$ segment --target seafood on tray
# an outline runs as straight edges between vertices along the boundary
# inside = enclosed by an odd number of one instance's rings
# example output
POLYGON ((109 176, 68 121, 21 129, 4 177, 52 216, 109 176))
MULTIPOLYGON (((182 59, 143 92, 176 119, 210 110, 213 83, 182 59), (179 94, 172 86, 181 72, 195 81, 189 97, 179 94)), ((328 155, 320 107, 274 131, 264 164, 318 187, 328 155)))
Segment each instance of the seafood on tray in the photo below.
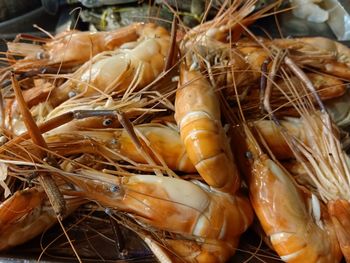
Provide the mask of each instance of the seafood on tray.
MULTIPOLYGON (((68 31, 47 39, 22 35, 8 44, 7 65, 1 68, 0 123, 1 127, 0 146, 0 252, 32 240, 58 223, 75 258, 82 263, 84 259, 71 238, 64 219, 77 213, 89 218, 94 211, 104 211, 112 224, 105 225, 120 235, 114 225, 122 225, 135 233, 145 243, 160 262, 228 262, 240 249, 240 237, 249 229, 259 229, 267 244, 275 253, 275 259, 287 262, 339 262, 344 258, 350 261, 350 160, 345 150, 348 136, 345 130, 349 122, 349 113, 350 49, 328 38, 303 38, 273 39, 254 36, 247 27, 263 16, 272 14, 280 1, 255 11, 256 0, 223 1, 214 18, 203 17, 203 22, 190 30, 176 16, 170 32, 154 23, 137 23, 109 32, 91 32, 68 31)), ((121 259, 128 259, 127 254, 117 252, 121 259)), ((116 239, 117 250, 122 247, 116 239)))

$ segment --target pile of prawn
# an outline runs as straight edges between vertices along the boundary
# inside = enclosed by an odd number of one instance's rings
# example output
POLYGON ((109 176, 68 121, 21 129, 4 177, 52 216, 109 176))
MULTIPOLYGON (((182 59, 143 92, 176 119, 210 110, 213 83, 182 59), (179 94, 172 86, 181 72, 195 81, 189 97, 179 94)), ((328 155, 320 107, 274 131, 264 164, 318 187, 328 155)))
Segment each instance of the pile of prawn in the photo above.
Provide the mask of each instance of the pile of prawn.
POLYGON ((270 39, 253 35, 247 27, 263 16, 272 13, 278 2, 255 12, 256 0, 225 1, 215 17, 189 30, 176 15, 170 32, 154 23, 138 23, 110 32, 90 32, 69 31, 48 39, 34 39, 32 44, 17 40, 9 43, 6 58, 8 65, 1 68, 0 207, 0 252, 24 243, 41 234, 59 222, 78 261, 82 261, 61 221, 85 205, 104 212, 113 220, 123 217, 123 224, 137 234, 148 246, 160 262, 226 262, 236 253, 241 235, 249 228, 255 229, 270 248, 285 262, 340 262, 343 257, 350 262, 350 160, 345 151, 348 134, 342 130, 349 124, 348 86, 350 81, 350 49, 332 40, 321 38, 270 39))

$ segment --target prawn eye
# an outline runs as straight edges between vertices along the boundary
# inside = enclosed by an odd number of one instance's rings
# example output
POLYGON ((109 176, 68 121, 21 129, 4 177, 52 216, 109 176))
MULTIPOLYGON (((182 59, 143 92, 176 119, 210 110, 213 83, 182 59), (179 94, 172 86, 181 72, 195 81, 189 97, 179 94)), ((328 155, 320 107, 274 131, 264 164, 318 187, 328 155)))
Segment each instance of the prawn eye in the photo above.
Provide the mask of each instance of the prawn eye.
POLYGON ((112 120, 110 119, 105 119, 103 122, 103 126, 110 126, 112 124, 112 120))
POLYGON ((75 95, 76 97, 76 92, 74 91, 69 91, 68 96, 70 98, 74 97, 75 95))
POLYGON ((110 187, 110 191, 114 193, 116 192, 120 192, 120 187, 116 185, 114 185, 110 187))
POLYGON ((41 52, 36 53, 36 58, 39 59, 44 59, 48 58, 48 56, 45 52, 41 51, 41 52))
POLYGON ((4 144, 8 141, 7 137, 6 137, 2 135, 1 137, 0 135, 0 146, 4 144))
POLYGON ((253 155, 252 152, 248 151, 246 152, 245 153, 245 157, 250 160, 253 159, 253 155))

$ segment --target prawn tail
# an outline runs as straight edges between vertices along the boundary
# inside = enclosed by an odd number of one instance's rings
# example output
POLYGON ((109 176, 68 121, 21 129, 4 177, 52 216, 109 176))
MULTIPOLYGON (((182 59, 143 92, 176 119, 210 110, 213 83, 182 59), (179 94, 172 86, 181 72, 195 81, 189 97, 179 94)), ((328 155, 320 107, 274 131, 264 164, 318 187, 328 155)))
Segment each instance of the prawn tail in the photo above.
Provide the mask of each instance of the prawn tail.
POLYGON ((173 251, 172 259, 176 262, 182 262, 181 259, 183 259, 187 262, 224 262, 228 260, 235 252, 239 242, 238 236, 234 241, 226 242, 224 241, 205 239, 198 242, 190 240, 185 240, 177 239, 179 240, 167 239, 166 242, 166 246, 173 251))

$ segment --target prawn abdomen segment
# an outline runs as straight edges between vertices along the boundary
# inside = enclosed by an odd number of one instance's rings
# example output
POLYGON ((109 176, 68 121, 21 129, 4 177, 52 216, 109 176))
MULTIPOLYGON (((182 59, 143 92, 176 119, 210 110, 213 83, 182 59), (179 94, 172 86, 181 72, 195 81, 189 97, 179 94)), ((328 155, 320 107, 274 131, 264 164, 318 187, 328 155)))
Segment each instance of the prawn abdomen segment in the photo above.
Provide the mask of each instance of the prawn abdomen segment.
POLYGON ((180 80, 178 89, 176 93, 175 107, 176 109, 175 114, 175 118, 181 130, 181 123, 186 116, 188 114, 195 111, 202 111, 208 113, 213 119, 220 120, 220 106, 219 101, 215 93, 213 88, 209 83, 199 71, 187 71, 183 65, 180 70, 180 80))
POLYGON ((253 211, 248 199, 239 195, 235 196, 211 190, 211 202, 205 213, 201 214, 197 221, 193 235, 195 236, 207 238, 212 238, 220 240, 231 241, 239 237, 242 233, 246 231, 253 221, 253 211))
POLYGON ((300 232, 289 232, 288 231, 274 233, 270 236, 271 242, 283 261, 288 262, 335 262, 339 262, 341 258, 339 247, 334 236, 326 237, 329 233, 327 228, 322 229, 315 225, 303 230, 307 233, 300 232), (313 233, 311 236, 308 232, 313 233))
POLYGON ((226 148, 228 144, 224 131, 220 124, 214 120, 209 118, 207 113, 198 111, 189 113, 183 120, 181 123, 181 137, 184 143, 188 155, 190 159, 195 166, 197 170, 206 182, 211 186, 222 190, 226 192, 235 192, 239 185, 238 172, 233 160, 230 158, 230 152, 228 152, 226 148))
POLYGON ((199 71, 188 70, 183 65, 181 69, 179 86, 176 94, 175 107, 175 118, 180 130, 180 134, 185 146, 189 158, 195 166, 198 172, 209 185, 225 192, 234 193, 239 187, 239 178, 238 174, 225 132, 221 124, 220 117, 220 110, 219 101, 214 91, 214 89, 199 71))
MULTIPOLYGON (((184 146, 177 131, 167 126, 161 126, 147 125, 136 127, 137 131, 143 134, 148 141, 147 145, 140 137, 141 143, 144 143, 145 148, 149 150, 148 153, 158 163, 158 159, 154 152, 161 156, 170 169, 191 173, 197 172, 196 171, 195 167, 189 159, 184 146)), ((120 153, 135 161, 142 163, 147 163, 146 161, 136 148, 129 135, 124 129, 119 138, 120 144, 120 153)))

